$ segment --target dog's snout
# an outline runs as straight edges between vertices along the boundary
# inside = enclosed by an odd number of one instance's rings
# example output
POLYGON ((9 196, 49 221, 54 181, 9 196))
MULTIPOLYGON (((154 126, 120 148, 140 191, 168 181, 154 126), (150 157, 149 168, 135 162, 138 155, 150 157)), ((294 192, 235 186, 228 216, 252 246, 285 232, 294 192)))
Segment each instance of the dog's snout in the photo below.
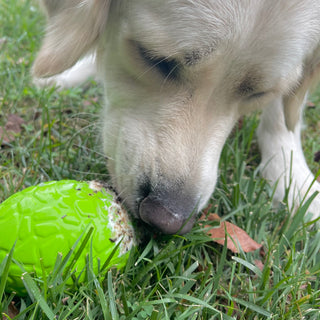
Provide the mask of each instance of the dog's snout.
POLYGON ((173 234, 179 231, 181 227, 183 222, 181 218, 175 216, 173 212, 167 208, 162 204, 151 196, 146 197, 140 205, 139 213, 142 220, 147 223, 155 227, 164 233, 169 234, 173 234))
POLYGON ((168 204, 167 199, 163 199, 160 197, 151 193, 146 198, 141 201, 139 208, 139 215, 142 220, 157 229, 161 232, 165 234, 175 234, 177 233, 182 234, 186 233, 190 231, 195 221, 194 211, 195 205, 191 210, 189 204, 188 206, 186 202, 181 204, 181 202, 173 205, 168 204))

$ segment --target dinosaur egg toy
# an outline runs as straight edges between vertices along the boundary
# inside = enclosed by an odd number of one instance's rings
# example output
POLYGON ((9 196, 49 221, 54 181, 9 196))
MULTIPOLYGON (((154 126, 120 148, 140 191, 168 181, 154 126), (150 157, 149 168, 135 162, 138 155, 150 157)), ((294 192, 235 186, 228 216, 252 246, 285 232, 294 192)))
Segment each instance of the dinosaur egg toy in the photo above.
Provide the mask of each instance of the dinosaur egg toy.
POLYGON ((95 181, 87 182, 82 182, 70 180, 62 180, 43 183, 33 186, 13 195, 0 204, 0 264, 14 245, 13 260, 10 265, 6 288, 21 293, 26 291, 21 277, 23 272, 19 264, 29 273, 36 273, 37 277, 41 278, 44 271, 46 275, 53 271, 58 255, 62 255, 62 259, 69 253, 72 248, 76 251, 81 244, 83 236, 90 226, 93 230, 90 240, 86 244, 74 266, 76 276, 85 270, 87 253, 92 252, 92 260, 95 271, 107 262, 107 267, 115 266, 120 269, 126 265, 130 249, 136 244, 135 232, 126 212, 117 200, 114 192, 95 181), (80 243, 74 248, 76 242, 80 243))

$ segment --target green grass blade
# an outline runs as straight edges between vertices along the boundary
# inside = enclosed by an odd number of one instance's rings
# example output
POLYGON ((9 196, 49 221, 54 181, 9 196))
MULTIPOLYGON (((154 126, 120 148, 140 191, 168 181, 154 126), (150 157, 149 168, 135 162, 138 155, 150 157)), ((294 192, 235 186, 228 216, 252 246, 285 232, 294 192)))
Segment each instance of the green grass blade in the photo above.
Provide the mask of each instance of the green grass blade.
POLYGON ((119 320, 119 316, 117 310, 115 295, 114 293, 112 279, 112 272, 111 269, 108 273, 108 294, 110 310, 112 318, 112 320, 119 320))
MULTIPOLYGON (((12 262, 12 259, 16 243, 14 243, 9 253, 9 254, 6 255, 2 263, 1 264, 0 270, 3 270, 0 272, 0 304, 2 300, 5 289, 6 283, 9 273, 10 266, 12 262)), ((1 304, 0 305, 0 315, 1 313, 1 304)))
POLYGON ((44 299, 47 300, 47 293, 48 289, 47 276, 43 260, 43 258, 40 258, 40 262, 42 274, 42 276, 43 286, 42 284, 44 295, 44 299))
POLYGON ((260 278, 262 277, 262 273, 260 269, 255 266, 247 261, 241 258, 234 256, 233 255, 232 259, 237 262, 244 266, 253 272, 260 278))
POLYGON ((253 311, 264 316, 268 317, 272 317, 272 313, 248 301, 247 301, 237 298, 234 297, 233 299, 236 303, 240 304, 253 311))
POLYGON ((81 235, 77 240, 63 261, 60 268, 59 272, 61 272, 61 268, 62 268, 66 265, 75 249, 78 244, 81 240, 84 235, 85 234, 85 236, 81 243, 80 247, 79 248, 74 254, 72 261, 65 271, 65 274, 69 274, 72 269, 78 260, 86 246, 94 230, 94 227, 91 226, 88 231, 87 233, 83 232, 81 235))
POLYGON ((42 295, 41 294, 39 289, 34 281, 28 273, 24 273, 22 276, 22 279, 29 294, 29 295, 33 296, 35 301, 37 301, 37 302, 42 310, 50 320, 54 320, 55 318, 55 314, 49 306, 42 295))
POLYGON ((107 303, 106 297, 101 287, 99 282, 95 276, 94 281, 94 282, 97 292, 100 304, 104 316, 104 320, 112 320, 111 315, 110 317, 109 309, 107 303))
POLYGON ((214 287, 213 292, 216 293, 218 289, 219 285, 219 280, 222 276, 223 271, 226 260, 227 252, 227 245, 228 237, 226 228, 226 224, 224 228, 225 233, 226 237, 225 235, 224 245, 222 251, 216 276, 216 280, 214 284, 214 287))
POLYGON ((110 267, 110 263, 112 259, 117 251, 120 245, 121 245, 122 239, 116 244, 116 245, 109 255, 108 257, 101 268, 100 271, 101 272, 109 268, 107 267, 110 267))
POLYGON ((217 314, 221 315, 223 320, 224 319, 229 320, 233 320, 233 318, 228 316, 229 315, 224 314, 220 311, 216 309, 206 302, 204 300, 188 295, 176 293, 175 293, 171 295, 173 296, 171 297, 181 300, 189 301, 190 303, 195 304, 201 307, 206 308, 212 311, 217 314))
POLYGON ((127 300, 126 296, 125 287, 122 281, 120 285, 121 287, 121 300, 123 307, 126 318, 129 314, 129 309, 127 300))

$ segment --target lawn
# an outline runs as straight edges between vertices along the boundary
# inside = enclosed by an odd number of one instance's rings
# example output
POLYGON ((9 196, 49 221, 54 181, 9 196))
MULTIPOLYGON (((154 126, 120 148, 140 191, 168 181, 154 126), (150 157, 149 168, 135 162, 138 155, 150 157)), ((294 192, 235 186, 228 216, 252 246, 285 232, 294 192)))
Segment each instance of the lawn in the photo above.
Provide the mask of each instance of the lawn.
MULTIPOLYGON (((302 207, 293 218, 289 218, 286 203, 276 210, 272 208, 272 189, 259 175, 259 158, 255 133, 259 114, 244 119, 234 130, 223 151, 220 163, 220 174, 217 189, 213 195, 209 212, 219 214, 223 220, 232 222, 247 232, 254 240, 263 245, 262 249, 247 253, 233 253, 209 239, 199 222, 188 235, 180 236, 155 236, 148 234, 139 246, 132 251, 125 269, 120 272, 114 269, 93 274, 88 257, 86 281, 69 286, 65 282, 72 270, 61 277, 49 275, 45 280, 26 275, 27 295, 18 296, 11 292, 4 292, 6 261, 0 262, 0 313, 3 319, 166 319, 320 319, 320 233, 303 222, 303 216, 306 208, 302 207)), ((43 181, 66 179, 87 180, 108 178, 98 133, 100 128, 99 115, 102 98, 102 89, 93 80, 82 87, 58 92, 55 88, 38 89, 31 83, 30 70, 42 37, 44 20, 35 1, 28 0, 0 1, 0 128, 14 127, 14 133, 0 144, 0 202, 20 190, 43 181)), ((319 163, 314 160, 314 156, 320 149, 320 88, 312 96, 305 112, 307 127, 303 134, 308 162, 315 174, 319 169, 319 163)), ((57 265, 63 267, 60 260, 57 265)))

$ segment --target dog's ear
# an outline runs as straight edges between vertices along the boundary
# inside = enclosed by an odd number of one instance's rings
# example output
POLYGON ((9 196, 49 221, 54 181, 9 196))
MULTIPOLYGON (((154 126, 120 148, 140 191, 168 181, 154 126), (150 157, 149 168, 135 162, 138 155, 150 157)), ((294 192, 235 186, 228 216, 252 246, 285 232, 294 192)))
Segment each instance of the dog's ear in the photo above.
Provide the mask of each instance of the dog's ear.
POLYGON ((111 0, 44 0, 42 1, 48 16, 48 24, 44 40, 33 66, 33 73, 35 77, 48 77, 62 72, 71 67, 94 46, 95 43, 105 28, 110 4, 111 0))
POLYGON ((57 13, 58 9, 63 7, 64 1, 58 0, 43 0, 39 2, 41 3, 40 4, 45 13, 47 13, 48 17, 52 16, 57 13))

